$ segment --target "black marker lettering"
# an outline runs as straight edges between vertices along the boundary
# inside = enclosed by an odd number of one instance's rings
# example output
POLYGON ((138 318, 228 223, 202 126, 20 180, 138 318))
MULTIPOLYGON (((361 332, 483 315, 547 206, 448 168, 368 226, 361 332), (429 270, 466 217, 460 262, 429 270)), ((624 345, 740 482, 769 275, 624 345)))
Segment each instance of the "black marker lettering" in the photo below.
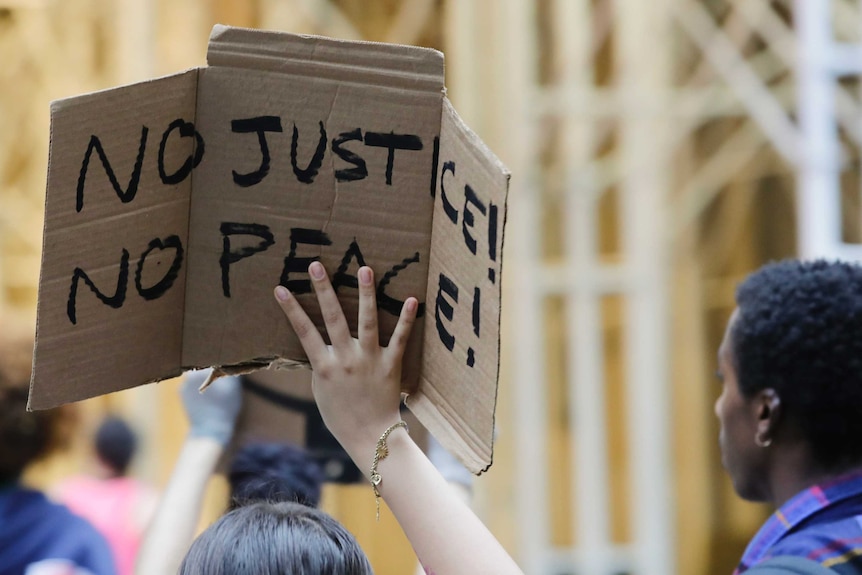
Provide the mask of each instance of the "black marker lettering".
POLYGON ((474 191, 469 185, 465 185, 465 202, 463 210, 462 229, 465 243, 470 251, 475 255, 477 252, 477 243, 467 228, 474 226, 474 216, 469 207, 471 203, 476 206, 482 215, 486 215, 486 207, 478 198, 474 191))
MULTIPOLYGON (((418 263, 421 259, 417 251, 412 257, 406 258, 386 272, 379 283, 376 292, 376 296, 378 308, 394 316, 399 316, 404 302, 396 299, 386 294, 386 287, 401 271, 405 269, 412 263, 418 263)), ((424 316, 425 310, 425 303, 418 303, 416 318, 424 316)))
POLYGON ((421 140, 417 135, 388 133, 366 132, 365 139, 365 144, 374 147, 383 147, 388 148, 388 153, 387 164, 385 174, 387 185, 392 185, 392 175, 394 164, 394 153, 396 149, 416 151, 424 149, 421 140))
POLYGON ((270 155, 265 132, 283 132, 279 116, 260 116, 254 118, 231 120, 231 126, 233 133, 257 133, 262 158, 259 168, 253 172, 242 174, 232 171, 234 183, 242 187, 250 187, 260 182, 268 174, 270 167, 270 155))
MULTIPOLYGON (((489 226, 488 230, 489 248, 489 256, 492 261, 496 262, 497 242, 497 233, 498 211, 498 207, 492 203, 489 207, 489 226)), ((496 271, 493 267, 489 267, 488 273, 489 280, 494 284, 496 280, 496 271)))
POLYGON ((335 176, 338 181, 354 181, 364 179, 368 174, 367 168, 365 160, 353 152, 342 147, 345 142, 357 140, 361 142, 363 138, 360 128, 358 128, 352 131, 339 134, 339 137, 332 140, 332 151, 340 158, 356 167, 351 168, 335 170, 335 176))
POLYGON ((186 179, 193 169, 199 165, 202 159, 205 148, 202 136, 196 131, 193 123, 186 122, 180 118, 171 123, 162 136, 158 156, 158 169, 161 180, 164 184, 177 184, 186 179), (189 156, 180 168, 172 174, 168 175, 165 171, 165 152, 168 139, 171 132, 178 128, 181 137, 195 137, 195 142, 193 150, 193 155, 189 156))
POLYGON ((326 148, 327 140, 327 136, 323 122, 319 122, 320 136, 316 151, 305 169, 299 168, 297 164, 297 153, 299 133, 294 123, 290 156, 293 170, 298 180, 303 183, 310 184, 313 182, 322 164, 326 148))
POLYGON ((313 261, 319 261, 319 256, 307 257, 296 257, 296 250, 299 244, 323 246, 331 245, 331 239, 321 230, 298 228, 292 228, 290 234, 290 250, 288 256, 284 260, 284 264, 279 283, 295 294, 309 293, 312 291, 310 279, 296 280, 289 280, 289 273, 307 273, 308 267, 313 261))
POLYGON ((448 200, 445 189, 445 175, 448 171, 455 175, 455 162, 449 161, 444 163, 441 175, 441 199, 445 213, 454 224, 457 224, 458 220, 458 212, 448 200))
POLYGON ((159 298, 171 288, 177 277, 183 261, 184 252, 180 238, 176 235, 170 235, 163 241, 158 238, 151 241, 148 247, 142 254, 138 262, 135 277, 135 283, 138 293, 146 300, 153 300, 159 298), (159 250, 174 249, 175 253, 174 259, 170 267, 161 280, 153 286, 145 289, 142 285, 142 276, 144 264, 147 258, 152 251, 157 249, 159 250))
POLYGON ((458 301, 458 287, 448 277, 441 273, 439 277, 439 286, 436 301, 436 305, 435 316, 436 326, 440 340, 449 351, 454 350, 455 336, 447 331, 441 318, 441 313, 447 320, 452 321, 454 314, 453 306, 445 299, 444 294, 449 295, 456 304, 458 301))
POLYGON ((357 262, 358 266, 365 266, 366 264, 364 257, 355 239, 354 239, 345 253, 337 270, 333 277, 332 283, 334 291, 337 291, 339 287, 346 286, 351 288, 358 289, 358 277, 346 273, 350 263, 354 258, 357 262))
POLYGON ((76 300, 79 280, 83 280, 100 301, 109 306, 115 309, 121 308, 125 300, 128 280, 129 258, 129 252, 123 248, 120 263, 120 271, 118 277, 116 290, 114 296, 107 296, 100 291, 95 285, 86 272, 77 266, 73 272, 69 298, 67 304, 67 315, 72 324, 76 324, 76 300))
POLYGON ((436 196, 436 187, 438 175, 437 174, 439 163, 439 146, 440 148, 439 136, 436 136, 433 141, 432 170, 432 174, 430 188, 430 193, 432 198, 436 196))
POLYGON ((273 235, 268 226, 259 224, 247 223, 223 222, 220 227, 223 238, 223 251, 219 261, 221 268, 222 286, 224 297, 231 297, 229 275, 230 265, 267 249, 275 243, 273 235), (231 251, 231 235, 247 235, 259 237, 262 241, 252 247, 244 247, 236 251, 231 251))
POLYGON ((135 197, 140 180, 143 161, 148 134, 147 126, 142 126, 141 138, 138 153, 129 182, 125 191, 121 188, 98 137, 94 135, 91 136, 83 161, 78 180, 76 199, 76 211, 80 212, 83 207, 83 195, 85 182, 92 152, 95 149, 112 186, 117 195, 123 203, 130 203, 135 197))
POLYGON ((481 305, 481 292, 479 287, 474 287, 474 293, 472 315, 473 326, 474 332, 477 337, 480 337, 480 327, 481 305))

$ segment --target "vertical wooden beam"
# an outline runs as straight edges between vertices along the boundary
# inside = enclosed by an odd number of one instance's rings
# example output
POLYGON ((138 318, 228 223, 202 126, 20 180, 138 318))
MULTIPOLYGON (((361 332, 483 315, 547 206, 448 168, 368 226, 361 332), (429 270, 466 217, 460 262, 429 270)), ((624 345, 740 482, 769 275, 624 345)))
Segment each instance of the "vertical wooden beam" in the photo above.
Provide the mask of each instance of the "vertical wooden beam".
POLYGON ((393 19, 390 23, 385 38, 386 42, 405 44, 415 44, 432 16, 435 4, 435 0, 402 0, 393 19))
POLYGON ((259 5, 258 0, 211 0, 213 22, 233 26, 252 28, 258 26, 260 22, 259 5))
MULTIPOLYGON (((594 157, 594 134, 592 118, 580 116, 565 108, 560 111, 562 148, 558 160, 562 165, 565 218, 566 266, 574 279, 567 292, 568 353, 571 369, 567 382, 571 465, 574 473, 571 489, 576 502, 571 518, 579 559, 578 571, 600 575, 610 574, 611 564, 609 462, 607 428, 605 355, 602 320, 602 291, 593 280, 599 271, 599 220, 598 201, 600 194, 593 177, 594 157)), ((579 102, 594 89, 594 56, 592 48, 592 3, 588 0, 559 0, 553 4, 552 14, 554 47, 559 75, 558 86, 565 102, 579 102)))
POLYGON ((156 25, 152 36, 148 40, 155 54, 154 58, 155 74, 159 75, 172 74, 187 68, 205 65, 207 42, 212 25, 219 21, 213 19, 208 1, 200 0, 179 2, 172 0, 154 0, 157 6, 155 10, 156 25))
POLYGON ((516 486, 515 514, 519 517, 517 538, 519 545, 517 557, 524 572, 539 574, 546 572, 549 535, 547 486, 535 478, 543 477, 549 458, 545 440, 544 410, 546 405, 545 368, 542 361, 545 335, 541 321, 543 296, 538 284, 541 254, 538 236, 541 201, 534 153, 536 149, 535 126, 531 108, 537 87, 536 5, 534 1, 504 0, 500 8, 505 18, 501 34, 510 49, 509 73, 505 78, 501 95, 507 112, 509 137, 500 148, 501 155, 517 177, 512 180, 509 198, 509 216, 505 257, 509 268, 502 279, 504 304, 509 311, 510 332, 517 335, 517 348, 504 349, 502 356, 512 353, 511 372, 515 420, 516 486))
POLYGON ((672 516, 668 502, 672 500, 672 485, 669 423, 671 399, 668 383, 668 300, 669 260, 665 216, 671 166, 668 148, 667 108, 670 85, 670 44, 655 41, 670 38, 671 0, 657 0, 647 3, 637 0, 620 0, 616 5, 617 28, 616 32, 618 97, 623 106, 619 158, 625 170, 620 189, 625 270, 629 275, 629 291, 626 298, 627 326, 625 342, 627 372, 629 444, 633 458, 631 467, 633 552, 639 575, 660 575, 675 572, 673 552, 675 536, 672 516))

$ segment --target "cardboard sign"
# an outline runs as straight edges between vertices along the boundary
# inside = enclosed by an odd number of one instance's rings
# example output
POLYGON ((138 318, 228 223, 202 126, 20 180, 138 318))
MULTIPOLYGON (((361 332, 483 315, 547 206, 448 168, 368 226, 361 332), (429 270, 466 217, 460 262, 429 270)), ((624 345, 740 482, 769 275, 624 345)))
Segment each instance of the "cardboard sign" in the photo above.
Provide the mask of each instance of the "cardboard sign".
POLYGON ((356 269, 367 264, 375 270, 382 342, 386 344, 407 296, 420 298, 420 316, 405 354, 403 390, 421 423, 476 473, 490 466, 499 359, 500 273, 508 171, 460 120, 444 95, 442 53, 424 48, 336 40, 216 26, 209 42, 208 67, 53 103, 42 270, 30 408, 42 409, 175 376, 186 369, 213 366, 242 370, 282 363, 306 363, 302 348, 271 294, 278 283, 292 290, 325 335, 306 269, 311 261, 319 259, 330 273, 354 335, 358 305, 356 269))

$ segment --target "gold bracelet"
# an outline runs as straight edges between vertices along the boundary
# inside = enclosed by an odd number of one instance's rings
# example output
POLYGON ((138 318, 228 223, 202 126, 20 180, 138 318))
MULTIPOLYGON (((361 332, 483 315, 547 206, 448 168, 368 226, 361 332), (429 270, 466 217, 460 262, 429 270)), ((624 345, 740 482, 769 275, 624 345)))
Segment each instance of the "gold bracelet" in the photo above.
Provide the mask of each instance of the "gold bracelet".
POLYGON ((376 500, 376 518, 379 523, 380 509, 380 494, 377 486, 382 482, 382 478, 377 469, 379 462, 388 456, 389 450, 386 441, 389 435, 397 428, 402 427, 409 432, 406 422, 402 420, 392 425, 385 430, 378 440, 370 473, 370 479, 376 500))

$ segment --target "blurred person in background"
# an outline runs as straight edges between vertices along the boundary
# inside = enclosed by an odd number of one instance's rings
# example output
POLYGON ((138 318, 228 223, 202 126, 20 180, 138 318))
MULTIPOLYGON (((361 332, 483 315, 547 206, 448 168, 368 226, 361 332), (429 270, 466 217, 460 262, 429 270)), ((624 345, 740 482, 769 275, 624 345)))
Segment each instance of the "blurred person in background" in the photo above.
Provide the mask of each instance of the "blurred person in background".
POLYGON ((320 503, 322 488, 324 481, 324 472, 312 456, 304 449, 291 444, 272 442, 253 442, 241 447, 231 461, 228 476, 230 487, 230 510, 259 501, 282 502, 293 502, 316 508, 320 503))
MULTIPOLYGON (((144 575, 155 573, 176 573, 194 538, 194 531, 198 523, 206 486, 234 435, 236 422, 242 403, 242 380, 238 377, 228 376, 217 379, 203 392, 197 391, 212 371, 202 370, 186 374, 179 392, 190 424, 190 430, 174 469, 154 521, 148 529, 137 565, 137 573, 144 575)), ((324 473, 312 455, 298 446, 274 442, 253 442, 241 447, 231 461, 227 476, 230 487, 229 511, 261 502, 274 503, 292 503, 315 508, 320 502, 324 473)), ((329 527, 329 522, 312 513, 300 510, 300 514, 329 527)))
POLYGON ((50 502, 42 492, 22 485, 22 475, 29 464, 47 456, 55 449, 62 446, 62 439, 69 436, 64 408, 47 411, 26 412, 28 398, 33 339, 16 341, 1 339, 0 344, 0 575, 115 575, 116 567, 108 544, 90 523, 69 511, 65 506, 50 502))
POLYGON ((175 574, 194 536, 199 519, 207 484, 233 435, 236 421, 242 405, 242 390, 239 378, 231 376, 218 378, 202 393, 198 390, 210 374, 210 369, 186 373, 180 388, 181 399, 189 422, 189 431, 185 439, 167 485, 164 490, 153 518, 145 533, 135 565, 135 574, 140 575, 175 574))
POLYGON ((112 550, 120 575, 131 575, 144 530, 154 514, 158 500, 156 491, 143 482, 129 475, 129 469, 137 449, 138 439, 131 427, 121 418, 111 416, 104 419, 96 431, 93 441, 93 474, 74 477, 62 482, 51 494, 72 511, 91 522, 106 538, 112 550))

